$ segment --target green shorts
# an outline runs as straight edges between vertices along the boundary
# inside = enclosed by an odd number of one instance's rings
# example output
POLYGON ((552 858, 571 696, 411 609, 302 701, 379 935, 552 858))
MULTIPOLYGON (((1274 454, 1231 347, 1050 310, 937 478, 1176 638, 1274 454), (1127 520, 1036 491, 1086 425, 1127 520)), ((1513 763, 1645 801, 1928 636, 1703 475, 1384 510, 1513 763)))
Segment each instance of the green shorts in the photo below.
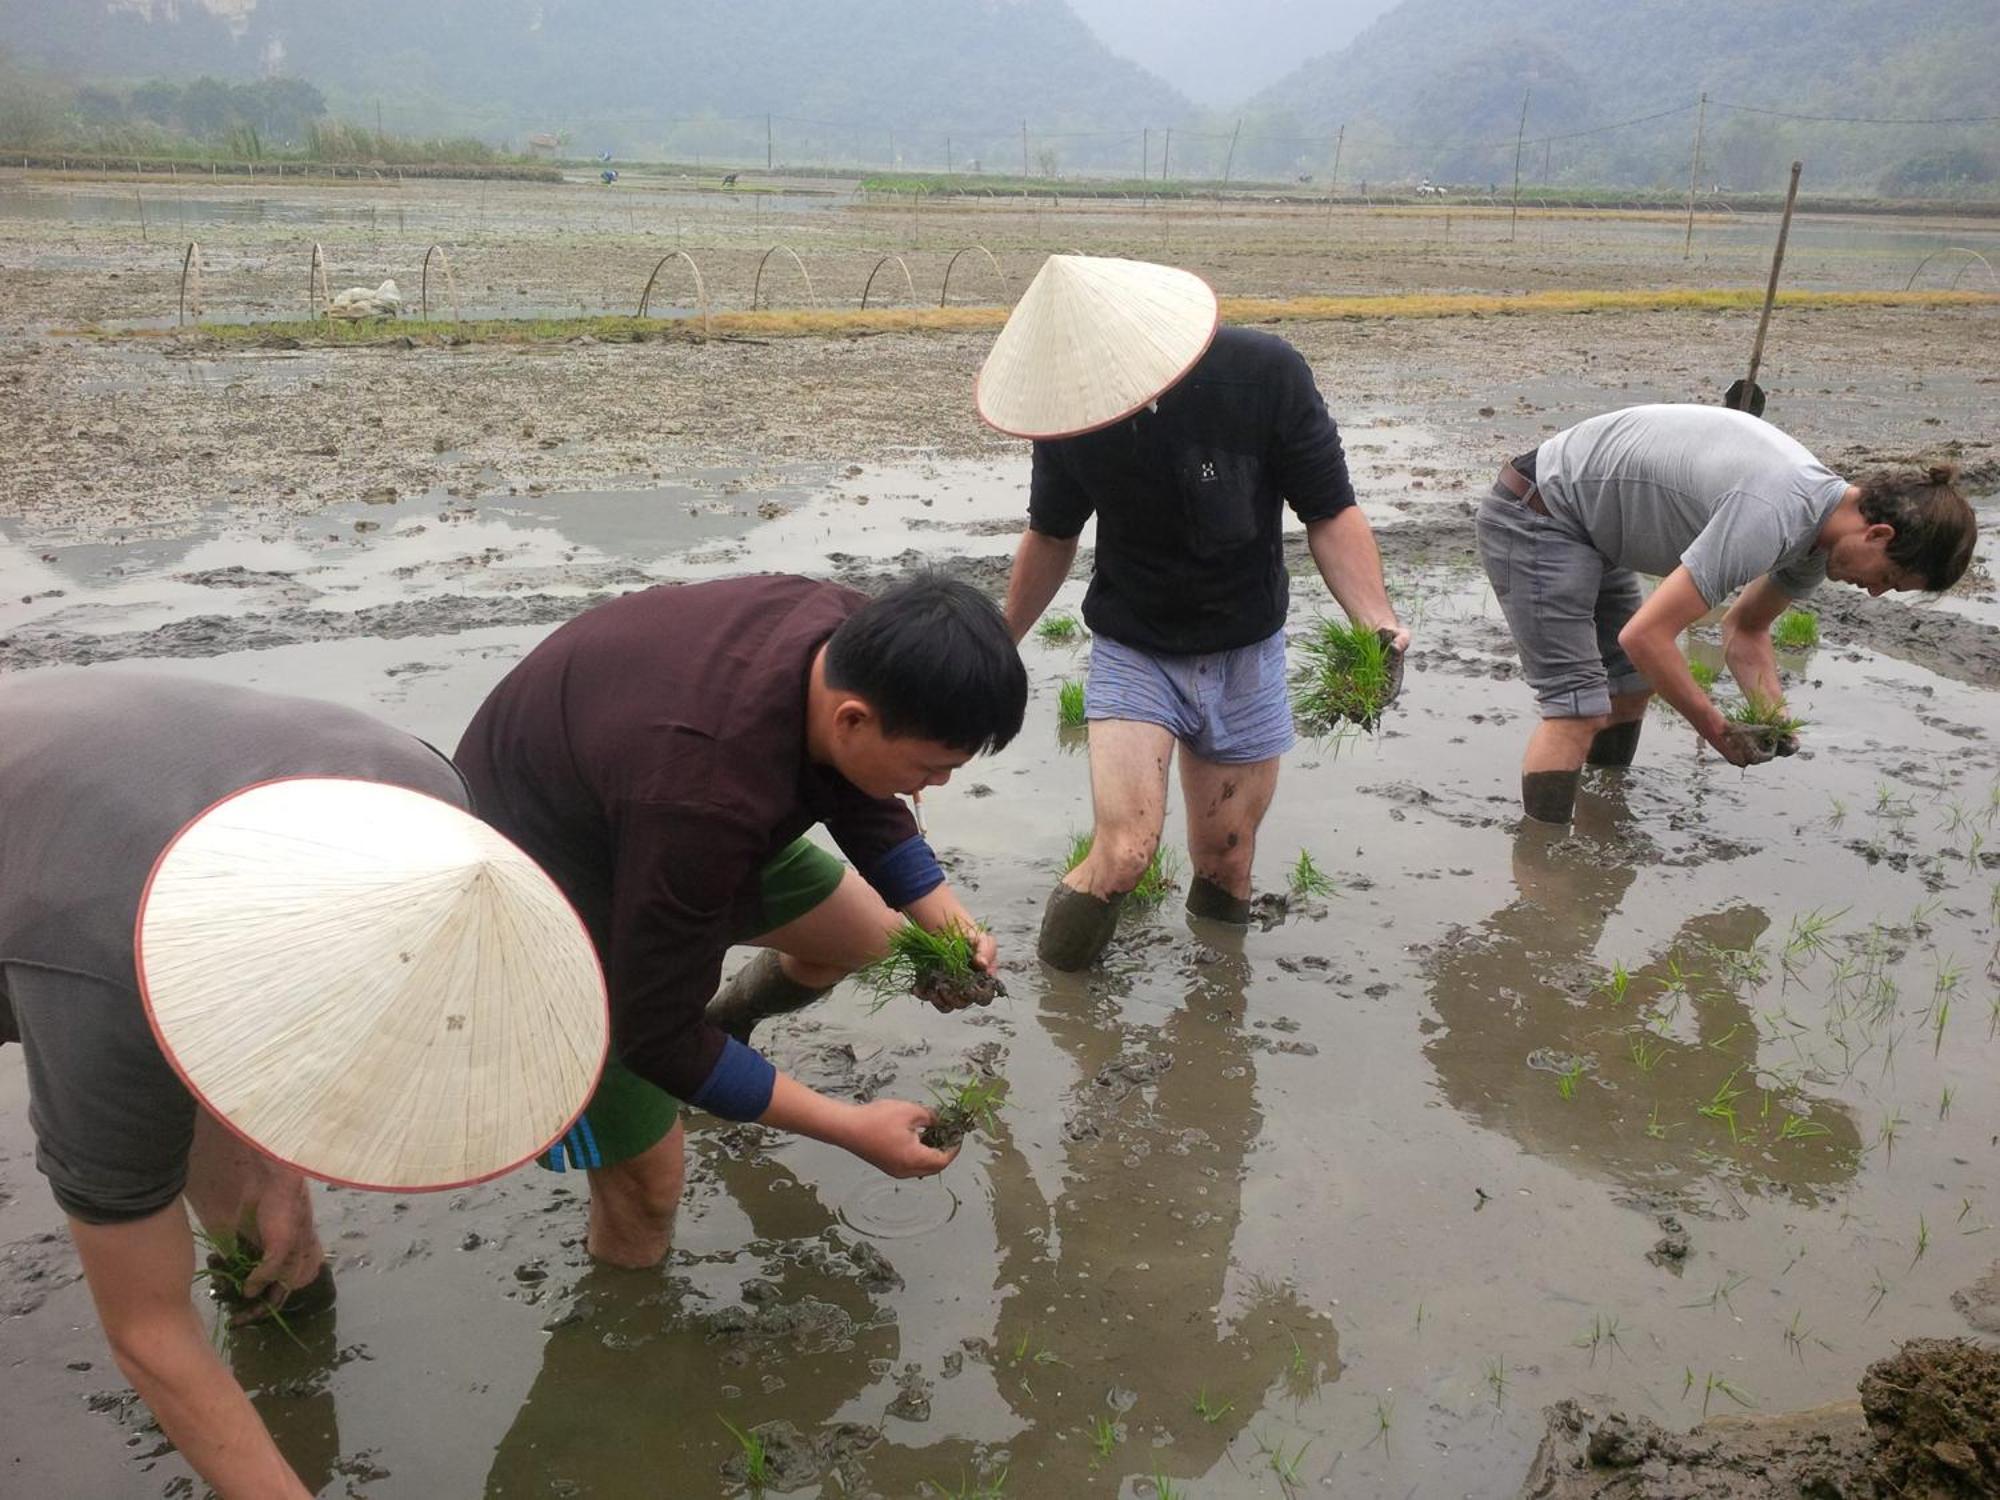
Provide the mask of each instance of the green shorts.
MULTIPOLYGON (((614 1057, 608 1061, 592 1098, 570 1131, 537 1159, 537 1164, 551 1171, 609 1166, 642 1154, 663 1139, 673 1127, 682 1106, 673 1096, 629 1070, 614 1057)), ((813 910, 832 895, 846 873, 845 863, 803 836, 787 846, 760 871, 760 912, 752 931, 732 935, 732 941, 748 940, 785 925, 813 910)))

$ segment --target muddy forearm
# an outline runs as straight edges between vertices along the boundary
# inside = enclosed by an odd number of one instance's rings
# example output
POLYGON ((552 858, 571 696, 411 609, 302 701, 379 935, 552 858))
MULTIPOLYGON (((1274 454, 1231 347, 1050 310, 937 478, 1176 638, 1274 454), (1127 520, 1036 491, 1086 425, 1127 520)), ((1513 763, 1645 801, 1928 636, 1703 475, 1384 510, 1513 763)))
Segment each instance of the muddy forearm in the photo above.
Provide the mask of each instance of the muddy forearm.
POLYGON ((1004 613, 1008 627, 1016 643, 1024 638, 1068 576, 1078 549, 1078 538, 1055 538, 1029 528, 1024 532, 1018 546, 1008 584, 1004 613))

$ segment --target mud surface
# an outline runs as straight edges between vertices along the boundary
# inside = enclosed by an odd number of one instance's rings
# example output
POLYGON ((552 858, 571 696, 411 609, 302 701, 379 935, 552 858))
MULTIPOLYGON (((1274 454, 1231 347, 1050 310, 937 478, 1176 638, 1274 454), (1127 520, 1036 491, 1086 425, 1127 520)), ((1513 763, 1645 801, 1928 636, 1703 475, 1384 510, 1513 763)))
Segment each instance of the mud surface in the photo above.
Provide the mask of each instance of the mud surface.
MULTIPOLYGON (((1056 725, 1056 685, 1083 672, 1089 644, 1025 646, 1034 692, 1022 737, 924 798, 932 841, 999 948, 1007 996, 948 1016, 911 1003, 873 1011, 855 984, 759 1035, 779 1065, 837 1098, 920 1098, 969 1073, 1006 1078, 1009 1106, 940 1179, 897 1183, 820 1144, 695 1117, 677 1248, 662 1274, 607 1273, 584 1257, 582 1182, 534 1172, 443 1196, 315 1195, 341 1295, 292 1342, 270 1328, 230 1334, 227 1353, 308 1486, 328 1496, 742 1494, 751 1432, 797 1495, 1023 1494, 1234 1495, 1512 1495, 1564 1397, 1679 1434, 1703 1421, 1850 1400, 1865 1369, 1907 1340, 1993 1331, 2000 849, 2000 618, 1989 538, 1972 585, 1927 605, 1822 592, 1820 648, 1782 661, 1805 731, 1798 757, 1743 773, 1721 764, 1668 712, 1651 715, 1630 772, 1587 774, 1573 829, 1520 827, 1514 769, 1534 712, 1473 550, 1470 514, 1502 458, 1604 406, 1719 392, 1745 356, 1753 317, 1652 314, 1287 326, 1329 395, 1412 642, 1404 691, 1376 732, 1305 739, 1287 759, 1255 864, 1260 897, 1247 933, 1187 921, 1177 898, 1128 918, 1098 971, 1054 975, 1031 956, 1042 902, 1088 812, 1088 758, 1056 725), (1287 894, 1302 849, 1335 888, 1287 894)), ((558 620, 619 591, 768 567, 876 586, 928 562, 998 591, 1021 518, 1026 452, 976 426, 966 397, 986 339, 951 335, 732 343, 227 352, 171 337, 51 332, 171 312, 182 245, 172 191, 148 183, 149 240, 116 190, 0 184, 0 670, 160 670, 327 696, 449 745, 490 685, 558 620)), ((1171 255, 1237 292, 1759 284, 1768 227, 1722 227, 1683 264, 1677 224, 1536 221, 1511 248, 1490 219, 1240 214, 985 209, 918 220, 863 203, 768 205, 435 184, 418 201, 342 188, 273 197, 258 215, 186 205, 216 306, 267 317, 300 300, 307 237, 326 243, 338 286, 412 277, 425 243, 448 240, 467 312, 625 308, 678 234, 723 305, 746 305, 757 257, 795 242, 824 300, 848 299, 892 248, 930 291, 962 238, 985 236, 1013 281, 1050 248, 1171 255)), ((193 1482, 112 1367, 33 1157, 18 1048, 0 1049, 0 1488, 11 1494, 188 1495, 193 1482)), ((1855 308, 1779 315, 1765 361, 1774 414, 1837 467, 1951 452, 1991 480, 1993 312, 1855 308)), ((1799 285, 1899 286, 1930 246, 1991 228, 1806 223, 1793 231, 1799 285)), ((1329 606, 1295 535, 1293 640, 1329 606)))
POLYGON ((1829 1500, 1893 1500, 1897 1497, 1968 1500, 2000 1493, 2000 1351, 1959 1340, 1916 1340, 1870 1367, 1860 1384, 1860 1399, 1790 1415, 1720 1417, 1681 1437, 1644 1417, 1594 1413, 1573 1401, 1560 1402, 1548 1412, 1549 1431, 1520 1495, 1526 1500, 1746 1500, 1750 1497, 1814 1496, 1829 1500))

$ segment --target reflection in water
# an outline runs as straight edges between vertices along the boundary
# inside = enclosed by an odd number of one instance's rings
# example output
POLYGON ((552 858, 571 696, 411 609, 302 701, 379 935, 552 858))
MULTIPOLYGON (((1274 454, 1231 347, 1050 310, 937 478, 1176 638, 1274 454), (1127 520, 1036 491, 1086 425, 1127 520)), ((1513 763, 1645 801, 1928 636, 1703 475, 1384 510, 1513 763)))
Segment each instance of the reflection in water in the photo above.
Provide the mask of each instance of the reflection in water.
MULTIPOLYGON (((1124 981, 1051 975, 1040 1022, 1076 1065, 1081 1079, 1064 1128, 1063 1193, 1046 1199, 1026 1160, 1003 1139, 993 1153, 990 1178, 999 1249, 997 1286, 1006 1296, 987 1358, 999 1393, 1023 1426, 1000 1455, 958 1438, 923 1450, 880 1451, 869 1464, 870 1479, 886 1494, 913 1494, 925 1479, 954 1493, 961 1479, 1007 1471, 1007 1493, 1071 1494, 1094 1472, 1110 1492, 1121 1475, 1199 1476, 1210 1470, 1274 1395, 1303 1400, 1339 1373, 1336 1334, 1329 1320, 1301 1303, 1289 1287, 1259 1283, 1225 1321, 1224 1296, 1240 1217, 1245 1159, 1261 1131, 1251 1047, 1242 1026, 1247 967, 1235 934, 1229 953, 1194 944, 1183 958, 1184 999, 1154 1024, 1134 1024, 1113 993, 1124 981), (1098 1422, 1113 1424, 1098 1454, 1098 1422)), ((1136 973, 1157 985, 1169 971, 1155 949, 1136 973)))
POLYGON ((871 1382, 870 1364, 894 1355, 898 1338, 839 1251, 830 1213, 783 1168, 755 1149, 740 1158, 724 1146, 705 1155, 723 1190, 750 1218, 755 1239, 743 1256, 763 1256, 763 1276, 742 1285, 742 1305, 707 1311, 695 1293, 657 1272, 592 1267, 580 1278, 569 1301, 554 1315, 540 1373, 495 1455, 485 1492, 489 1497, 702 1494, 718 1489, 716 1463, 733 1441, 714 1414, 732 1412, 729 1386, 746 1393, 785 1391, 789 1417, 810 1434, 871 1382))
POLYGON ((227 1334, 229 1362, 240 1386, 253 1394, 253 1404, 279 1448, 308 1491, 317 1494, 355 1464, 342 1465, 336 1405, 330 1385, 334 1372, 352 1358, 363 1357, 357 1350, 341 1350, 336 1334, 338 1306, 309 1316, 232 1330, 227 1334))
POLYGON ((1584 791, 1571 832, 1524 824, 1513 848, 1517 897, 1478 927, 1449 934, 1427 962, 1432 1002, 1444 1028, 1426 1047, 1446 1097, 1466 1116, 1512 1136, 1537 1155, 1606 1175, 1632 1187, 1665 1190, 1713 1173, 1810 1200, 1853 1177, 1860 1147, 1855 1122, 1839 1102, 1804 1098, 1805 1068, 1785 1061, 1760 1064, 1757 1016, 1741 996, 1760 982, 1763 960, 1755 951, 1769 918, 1747 903, 1689 918, 1667 944, 1622 977, 1593 958, 1602 933, 1637 876, 1645 847, 1615 784, 1608 795, 1584 791))

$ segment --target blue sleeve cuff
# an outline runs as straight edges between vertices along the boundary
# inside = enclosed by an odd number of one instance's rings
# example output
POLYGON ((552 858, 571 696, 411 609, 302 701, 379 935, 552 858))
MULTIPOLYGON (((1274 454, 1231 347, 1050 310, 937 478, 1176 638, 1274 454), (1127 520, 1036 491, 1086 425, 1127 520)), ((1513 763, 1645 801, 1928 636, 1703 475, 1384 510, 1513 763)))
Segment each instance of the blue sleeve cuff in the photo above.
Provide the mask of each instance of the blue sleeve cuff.
POLYGON ((736 1121, 755 1121, 768 1110, 774 1090, 776 1074, 775 1066, 759 1053, 740 1041, 730 1037, 720 1058, 704 1084, 693 1095, 689 1102, 725 1119, 736 1121))
POLYGON ((890 907, 901 910, 945 883, 945 875, 932 849, 922 835, 915 835, 884 854, 870 869, 861 873, 890 907))

